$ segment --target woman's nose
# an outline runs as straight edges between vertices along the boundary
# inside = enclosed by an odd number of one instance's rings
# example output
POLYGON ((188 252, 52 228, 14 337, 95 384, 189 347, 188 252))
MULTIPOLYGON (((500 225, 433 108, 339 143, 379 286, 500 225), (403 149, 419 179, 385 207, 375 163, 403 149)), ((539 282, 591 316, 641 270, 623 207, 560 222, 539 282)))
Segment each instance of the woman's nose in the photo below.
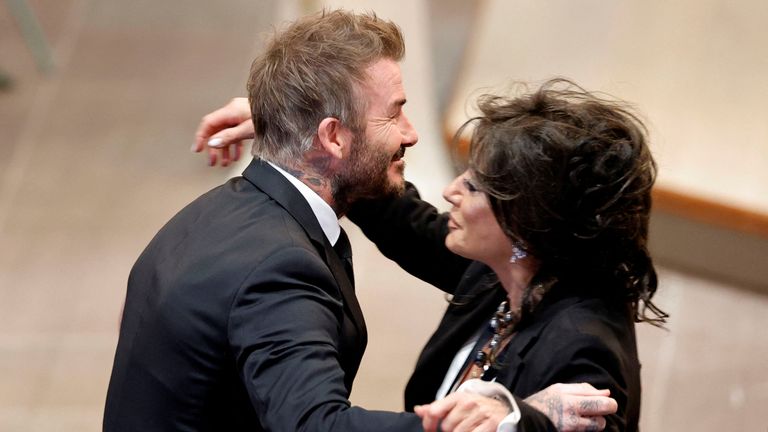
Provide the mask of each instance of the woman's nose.
POLYGON ((443 193, 443 197, 446 201, 455 206, 457 205, 458 201, 459 192, 457 186, 461 180, 461 176, 458 176, 453 180, 444 188, 443 193))

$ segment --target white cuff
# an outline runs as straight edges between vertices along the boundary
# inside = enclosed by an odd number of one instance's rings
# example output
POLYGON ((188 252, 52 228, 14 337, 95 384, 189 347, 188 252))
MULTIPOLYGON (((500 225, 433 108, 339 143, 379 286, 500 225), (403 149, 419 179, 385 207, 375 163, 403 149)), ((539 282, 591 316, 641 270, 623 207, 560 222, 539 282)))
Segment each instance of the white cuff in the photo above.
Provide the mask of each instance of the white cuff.
POLYGON ((520 419, 521 415, 514 398, 507 388, 498 383, 494 382, 483 381, 479 379, 470 379, 463 383, 457 390, 457 392, 465 392, 477 394, 498 400, 504 403, 508 406, 510 413, 501 421, 497 427, 497 432, 516 432, 518 423, 520 419))

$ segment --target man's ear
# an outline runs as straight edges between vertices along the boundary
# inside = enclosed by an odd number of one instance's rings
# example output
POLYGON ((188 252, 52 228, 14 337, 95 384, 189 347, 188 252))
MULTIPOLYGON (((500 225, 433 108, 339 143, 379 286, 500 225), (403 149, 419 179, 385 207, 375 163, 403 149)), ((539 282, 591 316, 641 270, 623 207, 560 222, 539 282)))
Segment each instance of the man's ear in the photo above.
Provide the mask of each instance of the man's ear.
POLYGON ((317 137, 320 145, 326 152, 335 158, 342 159, 348 154, 353 136, 352 131, 342 125, 338 118, 328 117, 322 120, 318 127, 317 137))

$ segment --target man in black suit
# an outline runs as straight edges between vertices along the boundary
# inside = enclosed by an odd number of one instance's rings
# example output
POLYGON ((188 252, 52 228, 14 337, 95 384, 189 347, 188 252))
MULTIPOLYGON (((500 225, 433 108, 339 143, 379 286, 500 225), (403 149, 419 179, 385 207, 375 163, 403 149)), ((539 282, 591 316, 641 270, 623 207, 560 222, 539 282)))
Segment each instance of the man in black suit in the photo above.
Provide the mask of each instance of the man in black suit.
POLYGON ((265 53, 254 62, 248 86, 252 109, 257 112, 255 158, 243 175, 205 194, 177 214, 152 240, 132 269, 104 418, 104 430, 258 430, 420 431, 420 420, 413 414, 373 412, 350 406, 348 396, 366 344, 366 328, 354 291, 346 237, 336 220, 355 198, 401 192, 404 149, 417 143, 417 134, 402 110, 405 99, 398 63, 405 49, 397 26, 367 15, 333 12, 302 19, 274 37, 265 53))
MULTIPOLYGON (((242 175, 196 199, 165 225, 142 253, 131 272, 117 350, 107 396, 104 420, 104 431, 226 430, 313 431, 419 431, 422 425, 415 414, 376 412, 350 406, 348 398, 367 340, 365 324, 354 293, 348 242, 337 221, 352 203, 361 198, 403 193, 404 150, 419 139, 402 108, 406 100, 398 64, 405 50, 398 26, 374 16, 333 11, 301 19, 276 35, 252 66, 248 88, 255 129, 254 160, 242 175)), ((525 406, 524 418, 540 419, 542 415, 525 406)))

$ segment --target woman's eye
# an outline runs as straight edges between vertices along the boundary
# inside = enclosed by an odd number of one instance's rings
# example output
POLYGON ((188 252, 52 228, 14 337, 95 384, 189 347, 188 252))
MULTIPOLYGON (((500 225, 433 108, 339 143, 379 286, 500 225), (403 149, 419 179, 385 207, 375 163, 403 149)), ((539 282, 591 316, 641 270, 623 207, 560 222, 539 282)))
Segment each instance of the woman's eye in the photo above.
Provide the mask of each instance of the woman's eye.
POLYGON ((463 182, 467 190, 471 192, 477 192, 478 190, 475 186, 470 180, 466 179, 464 179, 463 182))

